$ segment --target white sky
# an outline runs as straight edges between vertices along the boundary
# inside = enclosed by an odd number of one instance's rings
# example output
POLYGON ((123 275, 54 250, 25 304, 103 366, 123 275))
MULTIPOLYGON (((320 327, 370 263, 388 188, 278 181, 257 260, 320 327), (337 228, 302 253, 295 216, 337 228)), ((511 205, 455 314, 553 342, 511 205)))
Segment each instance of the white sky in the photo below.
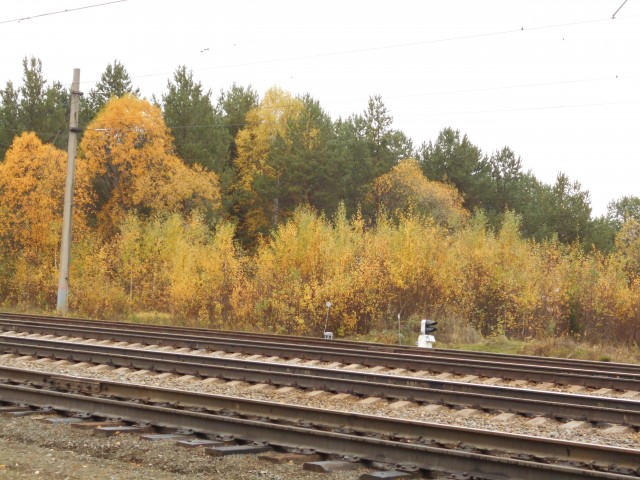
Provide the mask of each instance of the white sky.
POLYGON ((24 0, 20 2, 3 2, 0 12, 0 87, 8 80, 21 85, 23 57, 36 56, 42 60, 44 76, 49 81, 71 82, 73 68, 81 68, 82 90, 88 93, 110 62, 121 61, 144 96, 161 95, 177 66, 185 65, 194 72, 194 78, 217 95, 233 83, 253 86, 261 95, 274 84, 295 94, 310 93, 334 119, 363 111, 370 95, 379 94, 394 118, 394 127, 405 132, 416 144, 435 139, 444 126, 458 129, 487 154, 508 145, 539 179, 551 184, 560 170, 590 191, 594 216, 605 213, 608 202, 626 195, 640 196, 640 156, 638 147, 640 122, 640 0, 629 0, 612 21, 611 17, 625 0, 467 0, 322 1, 318 2, 252 0, 219 2, 199 0, 136 0, 14 22, 9 20, 103 3, 110 0, 24 0))

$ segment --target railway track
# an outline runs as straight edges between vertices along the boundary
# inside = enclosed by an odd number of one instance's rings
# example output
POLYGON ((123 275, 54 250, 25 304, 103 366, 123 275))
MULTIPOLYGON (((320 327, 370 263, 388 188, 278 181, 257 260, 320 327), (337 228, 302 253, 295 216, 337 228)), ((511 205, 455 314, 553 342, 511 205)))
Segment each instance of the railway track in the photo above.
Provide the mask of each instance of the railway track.
MULTIPOLYGON (((553 384, 576 385, 631 393, 640 391, 640 369, 633 365, 459 352, 385 346, 292 337, 278 338, 234 332, 224 332, 29 316, 0 314, 0 357, 58 360, 187 376, 196 379, 211 378, 302 389, 408 401, 418 405, 441 405, 566 420, 584 420, 594 425, 616 424, 638 429, 640 425, 640 401, 611 396, 585 395, 429 378, 434 372, 490 378, 516 379, 553 384)), ((0 401, 125 419, 131 422, 146 422, 157 426, 195 430, 204 435, 234 436, 243 442, 267 444, 276 449, 309 448, 330 455, 347 452, 366 461, 415 465, 425 472, 451 472, 485 478, 640 478, 639 450, 591 445, 390 418, 300 407, 159 388, 0 366, 0 401)))
POLYGON ((153 345, 216 351, 236 352, 248 355, 276 356, 285 359, 296 358, 326 362, 337 362, 348 365, 357 364, 368 367, 380 367, 462 375, 470 375, 564 385, 578 385, 590 388, 608 388, 621 391, 640 391, 640 369, 638 365, 502 355, 482 354, 475 352, 448 351, 393 347, 352 342, 330 342, 302 337, 287 337, 280 339, 274 336, 249 335, 237 332, 224 332, 147 326, 109 322, 98 324, 94 321, 10 314, 0 314, 0 329, 66 337, 89 338, 144 345, 153 345))
POLYGON ((106 365, 152 371, 253 383, 268 383, 279 387, 290 386, 310 390, 322 389, 335 393, 348 393, 360 396, 381 396, 394 400, 409 400, 414 402, 480 409, 487 411, 511 412, 529 416, 540 415, 558 419, 587 420, 594 423, 608 423, 640 427, 640 402, 626 399, 571 394, 467 383, 440 381, 410 377, 274 363, 152 350, 143 350, 121 347, 58 341, 49 339, 0 336, 0 353, 106 365))
POLYGON ((329 341, 321 338, 266 334, 260 334, 236 331, 227 331, 189 327, 189 328, 118 322, 109 322, 62 317, 8 313, 0 313, 0 324, 10 328, 13 324, 16 328, 35 333, 37 328, 43 325, 51 325, 87 327, 114 328, 123 332, 136 332, 146 334, 151 338, 156 338, 161 346, 166 339, 162 334, 201 338, 219 338, 245 340, 259 340, 265 342, 293 345, 321 346, 326 347, 333 345, 337 348, 368 352, 403 353, 441 358, 451 358, 459 360, 476 360, 481 359, 494 360, 525 365, 540 365, 553 366, 569 369, 580 369, 635 373, 640 374, 640 365, 547 357, 542 357, 444 349, 420 349, 416 347, 351 341, 338 339, 329 341))
POLYGON ((416 466, 423 471, 461 473, 482 478, 576 479, 583 478, 628 479, 640 475, 640 459, 635 450, 552 440, 392 419, 233 398, 110 382, 100 382, 63 375, 52 375, 24 370, 0 368, 0 398, 6 402, 22 403, 76 413, 82 413, 147 423, 160 427, 185 428, 208 435, 226 436, 279 449, 309 449, 329 455, 346 454, 356 456, 366 461, 416 466))

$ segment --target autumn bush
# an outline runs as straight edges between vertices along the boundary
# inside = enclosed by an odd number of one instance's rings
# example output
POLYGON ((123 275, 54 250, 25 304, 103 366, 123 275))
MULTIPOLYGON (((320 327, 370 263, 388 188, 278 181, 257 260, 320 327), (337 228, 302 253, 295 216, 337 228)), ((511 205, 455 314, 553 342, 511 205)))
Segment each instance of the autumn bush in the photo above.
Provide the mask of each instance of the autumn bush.
MULTIPOLYGON (((579 248, 553 242, 539 243, 520 237, 517 216, 508 216, 495 234, 480 216, 454 231, 421 214, 406 214, 394 219, 381 215, 369 226, 358 216, 349 219, 342 207, 331 220, 307 207, 301 207, 249 256, 234 241, 234 226, 221 220, 212 227, 201 214, 158 213, 144 219, 130 212, 108 242, 99 233, 85 234, 74 243, 70 304, 75 312, 94 317, 117 317, 138 312, 166 314, 181 324, 320 336, 326 327, 337 335, 367 335, 373 332, 396 339, 398 313, 403 321, 401 334, 409 344, 412 330, 417 336, 420 317, 439 320, 444 341, 470 343, 483 337, 521 339, 565 338, 605 343, 637 344, 636 326, 639 318, 640 290, 638 279, 630 279, 625 254, 588 254, 579 248)), ((24 256, 3 256, 2 271, 11 273, 11 281, 2 283, 2 301, 52 305, 56 282, 56 268, 31 267, 24 256)))
POLYGON ((132 95, 126 95, 121 98, 112 99, 89 125, 79 146, 79 168, 89 180, 76 187, 77 194, 86 199, 85 212, 95 217, 98 230, 106 238, 116 233, 129 212, 144 217, 157 212, 178 212, 187 215, 194 211, 216 211, 220 206, 220 189, 218 176, 200 166, 189 167, 175 155, 172 138, 158 107, 145 100, 139 99, 132 95))
POLYGON ((271 330, 283 333, 322 334, 326 317, 326 301, 332 301, 336 306, 330 313, 335 326, 335 318, 344 318, 341 327, 347 331, 353 331, 352 321, 354 317, 345 308, 345 303, 337 300, 347 293, 354 274, 359 238, 345 217, 344 210, 339 212, 333 223, 308 208, 302 207, 297 210, 290 221, 278 228, 273 235, 260 246, 255 255, 250 279, 244 292, 238 314, 242 317, 271 330))
POLYGON ((74 263, 74 284, 72 306, 79 311, 91 316, 116 316, 134 312, 154 311, 170 313, 175 318, 181 319, 183 324, 212 327, 231 327, 225 320, 233 317, 234 303, 238 288, 242 285, 243 260, 233 241, 233 226, 222 222, 213 230, 208 227, 200 214, 194 213, 188 219, 176 214, 159 215, 143 220, 131 214, 126 217, 118 233, 106 244, 88 240, 78 246, 74 263))
MULTIPOLYGON (((443 340, 471 343, 482 337, 498 342, 557 339, 556 349, 575 341, 631 345, 640 343, 640 225, 629 218, 615 238, 616 251, 606 254, 553 239, 540 241, 524 238, 519 216, 510 212, 490 222, 480 210, 472 215, 463 208, 463 198, 451 185, 427 180, 416 160, 402 160, 372 182, 366 208, 372 214, 348 213, 343 203, 329 216, 307 205, 283 208, 284 197, 259 197, 253 189, 260 178, 276 183, 283 179, 274 173, 270 137, 293 126, 303 105, 274 90, 248 118, 249 128, 238 135, 237 181, 235 194, 252 194, 237 204, 248 213, 243 223, 233 223, 220 213, 221 191, 217 175, 200 167, 188 167, 175 154, 171 137, 158 107, 130 95, 109 102, 91 124, 79 146, 69 306, 76 313, 92 317, 155 316, 188 325, 320 336, 326 328, 338 336, 372 336, 392 341, 399 336, 408 344, 413 333, 417 337, 420 318, 438 319, 443 340), (243 249, 237 242, 241 238, 256 240, 251 249, 243 249)), ((50 308, 55 304, 66 153, 41 142, 33 132, 17 136, 0 167, 0 304, 50 308)), ((280 138, 277 155, 297 150, 280 138)), ((308 139, 307 155, 315 155, 313 138, 308 139)))
POLYGON ((380 176, 374 181, 370 199, 375 205, 378 210, 385 211, 394 218, 403 215, 407 212, 413 212, 428 216, 439 224, 453 227, 462 225, 469 218, 469 213, 463 206, 463 199, 459 192, 453 186, 428 179, 415 159, 405 159, 400 162, 387 173, 380 176))
POLYGON ((75 241, 73 246, 70 279, 69 306, 71 310, 81 315, 96 318, 117 318, 126 314, 135 307, 129 300, 125 287, 117 274, 113 245, 103 243, 98 235, 93 234, 75 241))
MULTIPOLYGON (((66 152, 44 143, 33 133, 24 133, 15 138, 0 167, 0 263, 5 279, 0 282, 0 291, 6 300, 16 303, 29 303, 41 307, 50 306, 57 292, 50 287, 57 284, 58 267, 66 166, 66 152)), ((86 221, 79 208, 74 215, 77 233, 80 237, 85 231, 86 221)), ((80 194, 76 200, 78 205, 84 205, 85 198, 80 194)), ((87 178, 79 175, 78 185, 85 185, 87 178)))

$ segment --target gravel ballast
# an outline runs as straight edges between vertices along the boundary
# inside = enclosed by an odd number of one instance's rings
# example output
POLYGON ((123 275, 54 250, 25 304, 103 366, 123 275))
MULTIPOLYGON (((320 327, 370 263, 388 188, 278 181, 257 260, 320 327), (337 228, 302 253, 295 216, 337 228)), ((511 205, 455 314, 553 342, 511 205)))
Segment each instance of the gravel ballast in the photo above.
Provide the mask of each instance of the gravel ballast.
MULTIPOLYGON (((336 472, 329 476, 305 471, 300 465, 267 463, 253 455, 216 458, 205 455, 203 449, 185 449, 176 447, 174 442, 148 442, 134 435, 100 438, 64 425, 49 425, 34 417, 17 418, 0 416, 0 478, 46 478, 165 479, 219 478, 224 479, 264 479, 281 480, 330 478, 334 480, 356 479, 364 472, 336 472)), ((565 429, 562 423, 550 418, 538 423, 521 416, 501 416, 497 413, 472 412, 468 416, 461 411, 445 408, 432 408, 409 402, 390 402, 384 399, 368 404, 357 397, 287 388, 280 389, 267 385, 257 387, 243 382, 205 381, 192 377, 107 367, 94 368, 90 365, 0 354, 0 365, 87 378, 231 396, 372 415, 460 426, 510 433, 636 449, 640 450, 640 434, 631 428, 619 434, 607 432, 604 427, 595 427, 587 424, 575 429, 565 429)), ((388 372, 402 375, 430 377, 427 372, 388 372)), ((224 352, 201 352, 209 356, 226 356, 224 352)), ((284 362, 275 357, 259 361, 284 362)))
MULTIPOLYGON (((22 417, 11 417, 0 414, 0 479, 35 479, 40 478, 48 480, 76 479, 117 480, 201 480, 206 478, 237 480, 257 479, 262 480, 327 480, 328 476, 303 470, 302 465, 290 464, 275 464, 261 460, 256 455, 217 457, 206 455, 203 448, 188 449, 176 447, 174 441, 152 442, 142 439, 137 435, 118 435, 111 437, 98 437, 85 430, 76 430, 67 425, 52 425, 44 422, 45 418, 36 416, 22 417)), ((365 470, 331 473, 331 480, 356 480, 365 470)))

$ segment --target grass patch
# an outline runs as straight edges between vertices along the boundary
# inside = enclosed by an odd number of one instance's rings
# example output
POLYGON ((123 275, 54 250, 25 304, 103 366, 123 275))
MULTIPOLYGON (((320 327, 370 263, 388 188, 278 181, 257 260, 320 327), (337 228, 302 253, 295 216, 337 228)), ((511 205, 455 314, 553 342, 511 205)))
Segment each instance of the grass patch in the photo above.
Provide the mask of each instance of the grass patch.
POLYGON ((557 337, 552 338, 533 340, 527 343, 524 353, 530 355, 600 361, 620 363, 640 363, 640 349, 637 347, 601 344, 595 345, 581 342, 569 337, 557 337))
MULTIPOLYGON (((447 319, 438 323, 438 330, 435 335, 436 341, 435 348, 475 351, 502 354, 525 355, 622 363, 640 363, 640 347, 600 344, 594 345, 568 337, 558 337, 527 340, 529 341, 510 339, 503 335, 484 337, 465 321, 458 319, 447 319)), ((349 337, 348 340, 388 344, 398 344, 398 331, 386 330, 388 331, 373 331, 368 334, 349 337)), ((401 344, 406 345, 416 345, 418 334, 417 328, 409 329, 403 328, 401 332, 401 344)))
POLYGON ((620 363, 640 363, 640 348, 635 347, 597 344, 593 345, 567 337, 562 337, 550 339, 535 339, 528 341, 515 340, 504 337, 493 337, 483 339, 474 343, 443 343, 437 344, 437 348, 445 348, 506 354, 525 355, 609 362, 620 363))
POLYGON ((441 348, 445 348, 465 350, 507 354, 516 354, 520 355, 525 354, 527 343, 522 341, 509 339, 503 336, 486 338, 485 338, 473 343, 444 343, 438 346, 441 348))
POLYGON ((120 319, 117 321, 122 321, 127 323, 142 324, 165 326, 181 326, 182 322, 177 321, 172 315, 166 313, 150 311, 152 312, 136 312, 129 315, 125 319, 120 319))

